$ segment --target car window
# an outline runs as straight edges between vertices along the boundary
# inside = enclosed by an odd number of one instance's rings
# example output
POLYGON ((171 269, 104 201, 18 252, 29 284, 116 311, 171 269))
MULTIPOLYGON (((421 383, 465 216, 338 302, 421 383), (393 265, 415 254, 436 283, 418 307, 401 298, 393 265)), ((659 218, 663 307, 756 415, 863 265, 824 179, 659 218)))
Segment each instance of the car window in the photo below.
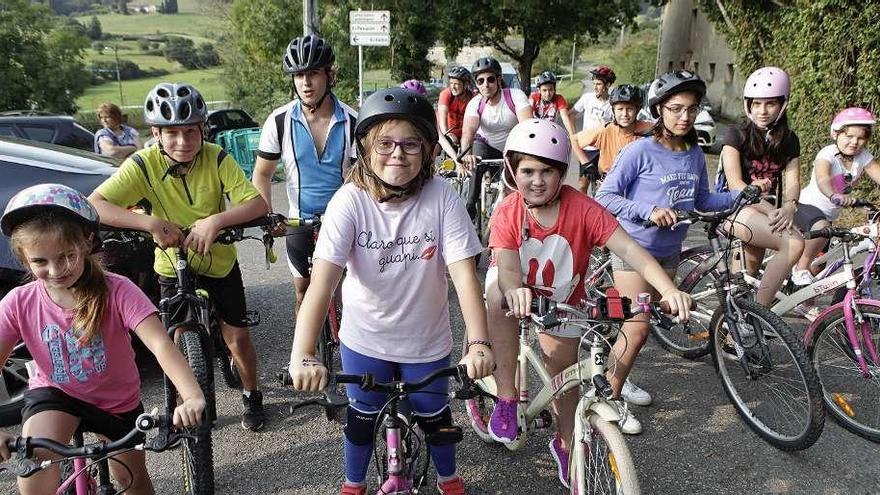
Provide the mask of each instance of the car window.
POLYGON ((16 136, 16 133, 14 131, 13 127, 9 125, 0 125, 0 136, 16 136))
POLYGON ((52 127, 29 125, 22 125, 21 129, 28 139, 45 142, 52 142, 55 132, 52 127))
POLYGON ((228 119, 231 124, 242 122, 248 120, 244 114, 240 112, 227 112, 226 115, 228 119))

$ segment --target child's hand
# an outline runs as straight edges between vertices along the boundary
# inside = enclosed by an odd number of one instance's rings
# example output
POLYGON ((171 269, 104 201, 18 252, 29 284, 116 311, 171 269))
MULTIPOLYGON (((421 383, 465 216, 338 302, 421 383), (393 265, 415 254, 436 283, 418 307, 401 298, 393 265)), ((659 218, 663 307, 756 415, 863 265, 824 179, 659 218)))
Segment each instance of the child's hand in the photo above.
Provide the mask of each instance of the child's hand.
POLYGON ((856 198, 849 195, 836 193, 831 196, 831 202, 837 206, 850 206, 856 203, 856 198))
POLYGON ((202 416, 206 406, 206 400, 202 397, 185 399, 183 403, 176 407, 173 414, 173 424, 177 427, 191 427, 198 426, 202 421, 202 416))
POLYGON ((461 176, 471 175, 473 168, 481 161, 481 157, 474 155, 469 154, 461 157, 458 169, 460 177, 461 176))
POLYGON ((328 372, 325 366, 313 355, 297 356, 292 359, 288 369, 290 375, 292 380, 292 385, 294 389, 302 391, 318 391, 322 390, 327 386, 328 376, 328 372))
POLYGON ((783 207, 773 210, 768 213, 769 224, 773 233, 780 233, 792 228, 794 224, 795 208, 793 204, 788 201, 783 207))
POLYGON ((660 301, 668 302, 670 309, 670 314, 678 317, 679 322, 686 322, 689 317, 689 311, 693 300, 689 294, 676 289, 665 293, 660 301))
POLYGON ((524 287, 513 289, 511 289, 506 292, 504 296, 512 316, 518 319, 524 318, 530 315, 530 311, 532 298, 532 294, 531 289, 524 287))
POLYGON ((768 193, 772 184, 771 179, 767 178, 760 178, 752 180, 751 185, 755 186, 760 188, 762 194, 768 193))
POLYGON ((0 431, 0 458, 5 461, 10 459, 11 453, 6 444, 7 441, 14 439, 15 437, 6 432, 0 431))
POLYGON ((183 240, 183 234, 178 226, 157 217, 150 217, 153 219, 150 231, 156 244, 163 249, 174 246, 179 246, 183 240))
POLYGON ((655 207, 652 212, 649 218, 651 221, 659 227, 670 227, 676 223, 677 217, 672 209, 667 208, 655 207))
POLYGON ((207 255, 221 228, 216 220, 216 216, 214 215, 196 221, 192 226, 189 234, 184 241, 184 247, 199 253, 204 256, 207 255))
POLYGON ((484 344, 475 344, 469 346, 467 354, 462 359, 460 363, 466 365, 468 376, 472 379, 476 380, 492 374, 495 368, 494 356, 490 348, 484 344))

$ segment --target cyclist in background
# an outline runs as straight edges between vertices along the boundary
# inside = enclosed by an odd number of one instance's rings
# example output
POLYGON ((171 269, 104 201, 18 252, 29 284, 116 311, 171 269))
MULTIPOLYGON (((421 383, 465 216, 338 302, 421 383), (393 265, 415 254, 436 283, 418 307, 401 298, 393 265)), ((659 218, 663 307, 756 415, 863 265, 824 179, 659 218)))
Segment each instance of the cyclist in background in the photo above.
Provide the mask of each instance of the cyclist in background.
MULTIPOLYGON (((327 369, 315 358, 316 341, 332 295, 346 268, 348 273, 342 284, 343 312, 340 331, 342 366, 345 373, 371 373, 379 383, 397 379, 413 382, 449 365, 453 343, 450 327, 447 273, 454 284, 470 339, 463 361, 470 377, 477 379, 490 374, 494 366, 486 325, 486 315, 473 257, 483 250, 459 198, 446 181, 433 179, 438 136, 434 109, 427 99, 396 87, 377 91, 363 102, 356 133, 359 158, 349 176, 349 180, 330 201, 316 248, 313 281, 306 294, 297 323, 289 370, 295 389, 321 391, 327 384, 327 369)), ((361 495, 367 492, 366 477, 377 428, 376 422, 387 399, 384 394, 365 391, 355 385, 346 386, 351 399, 344 434, 345 481, 340 494, 361 495)), ((452 414, 448 404, 448 380, 441 378, 421 392, 407 395, 419 427, 427 434, 452 425, 452 414)), ((454 445, 427 445, 437 472, 440 495, 464 495, 464 484, 456 469, 454 445)))
MULTIPOLYGON (((614 119, 609 97, 610 87, 616 80, 616 75, 612 69, 603 64, 590 70, 593 93, 584 93, 572 107, 574 113, 583 115, 582 131, 603 127, 614 119)), ((580 190, 586 194, 591 182, 598 179, 598 173, 596 167, 582 166, 579 181, 580 190)), ((585 152, 589 157, 588 163, 595 163, 599 152, 595 147, 588 147, 585 152)))
POLYGON ((520 89, 504 87, 501 65, 497 60, 491 57, 483 57, 474 62, 471 72, 475 80, 480 95, 471 99, 466 108, 461 143, 462 153, 468 153, 460 159, 460 174, 472 174, 466 205, 469 215, 474 219, 477 214, 477 202, 484 174, 492 168, 498 168, 479 164, 481 159, 502 159, 502 150, 510 130, 518 123, 533 118, 532 109, 527 96, 520 89))
MULTIPOLYGON (((568 103, 564 97, 556 92, 558 78, 552 71, 543 71, 536 79, 537 90, 529 96, 535 118, 557 122, 557 116, 569 133, 570 142, 577 132, 573 116, 569 110, 568 103)), ((590 160, 585 151, 579 147, 572 147, 579 163, 588 166, 590 160)))
POLYGON ((401 83, 400 87, 414 92, 422 96, 427 97, 428 92, 426 87, 420 80, 414 79, 410 79, 401 83))
MULTIPOLYGON (((291 40, 282 58, 282 70, 290 77, 296 99, 274 110, 265 121, 261 134, 252 182, 272 210, 271 180, 279 160, 284 165, 289 217, 311 217, 323 214, 330 199, 343 183, 345 174, 356 156, 352 144, 356 113, 333 94, 332 89, 336 81, 336 73, 333 67, 335 56, 332 46, 319 36, 308 35, 291 40)), ((294 228, 286 237, 286 251, 295 291, 295 310, 298 311, 310 280, 309 261, 314 250, 314 235, 311 227, 294 228)))
MULTIPOLYGON (((652 129, 653 123, 636 119, 643 102, 642 92, 640 88, 630 85, 622 85, 614 88, 610 95, 609 101, 612 107, 613 115, 612 124, 602 127, 584 130, 577 134, 575 140, 575 148, 594 147, 600 151, 597 167, 599 178, 610 171, 614 160, 624 146, 642 137, 652 129)), ((597 174, 591 173, 589 180, 597 174)))
POLYGON ((437 107, 437 122, 440 135, 440 144, 449 157, 458 157, 458 145, 461 141, 465 111, 467 104, 474 97, 471 73, 464 66, 455 66, 448 72, 449 86, 440 92, 437 107))
MULTIPOLYGON (((194 426, 199 424, 206 405, 205 398, 189 366, 166 332, 155 307, 142 291, 125 277, 104 271, 92 254, 98 245, 98 213, 80 192, 60 184, 40 184, 21 191, 10 200, 0 222, 3 234, 10 237, 10 244, 17 257, 33 278, 32 282, 13 289, 0 302, 0 359, 4 363, 18 341, 23 342, 31 355, 36 370, 29 379, 22 412, 22 435, 46 438, 65 444, 70 442, 77 428, 96 433, 103 440, 119 440, 131 431, 138 416, 143 412, 140 376, 131 344, 130 329, 153 354, 184 400, 173 412, 173 421, 176 426, 194 426)), ((143 451, 132 450, 116 454, 109 464, 113 477, 132 494, 153 494, 153 488, 146 467, 143 451)), ((28 478, 19 478, 18 487, 22 494, 48 494, 57 491, 61 474, 57 464, 28 478)), ((49 456, 38 451, 41 460, 49 456)))
MULTIPOLYGON (((158 144, 131 155, 116 172, 96 189, 89 198, 107 225, 151 232, 157 246, 154 268, 158 274, 162 298, 176 294, 175 245, 186 249, 190 269, 196 274, 198 286, 208 290, 219 318, 221 330, 242 380, 242 427, 254 431, 262 429, 264 421, 262 394, 258 389, 256 353, 248 331, 244 289, 235 246, 214 243, 219 232, 227 226, 248 221, 268 213, 267 205, 236 163, 220 146, 205 141, 203 132, 207 114, 206 102, 193 86, 185 84, 159 83, 148 93, 144 107, 144 121, 150 125, 158 144), (153 207, 150 215, 137 214, 125 208, 146 199, 153 207), (226 196, 234 206, 226 210, 226 196), (185 227, 191 231, 185 237, 182 232, 185 227)), ((172 310, 176 320, 187 317, 184 311, 172 310)))
MULTIPOLYGON (((719 166, 724 176, 722 180, 716 180, 716 187, 725 181, 730 189, 743 189, 747 183, 761 188, 763 193, 776 195, 775 203, 764 201, 745 208, 737 217, 732 231, 744 244, 747 270, 757 278, 766 248, 777 251, 760 277, 761 281, 755 300, 765 306, 770 304, 802 254, 804 247, 803 235, 795 228, 794 222, 800 191, 799 163, 800 147, 798 136, 789 128, 785 112, 790 96, 790 78, 782 69, 775 67, 764 67, 751 74, 747 80, 743 93, 743 102, 746 119, 742 123, 730 126, 725 136, 719 166)), ((807 272, 791 278, 794 283, 808 285, 812 277, 807 272)))

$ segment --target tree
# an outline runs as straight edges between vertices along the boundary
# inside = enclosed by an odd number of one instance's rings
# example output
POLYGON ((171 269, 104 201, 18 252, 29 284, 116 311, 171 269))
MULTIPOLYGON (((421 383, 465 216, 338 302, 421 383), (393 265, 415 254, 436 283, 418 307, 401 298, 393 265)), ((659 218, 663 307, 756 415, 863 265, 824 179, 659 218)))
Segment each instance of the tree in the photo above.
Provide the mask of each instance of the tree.
POLYGON ((86 29, 86 34, 90 39, 94 40, 98 40, 102 38, 102 27, 100 22, 97 16, 92 16, 86 29))
POLYGON ((517 62, 520 79, 527 86, 532 70, 532 65, 540 52, 542 44, 548 41, 570 38, 573 33, 593 37, 613 29, 618 29, 621 24, 629 24, 638 12, 640 2, 636 0, 471 0, 447 0, 438 11, 441 38, 448 52, 457 52, 468 38, 472 44, 487 44, 517 62), (521 47, 514 45, 514 37, 521 38, 521 47))
POLYGON ((166 42, 164 50, 165 58, 170 61, 174 61, 179 63, 184 67, 188 69, 194 69, 199 67, 198 55, 193 40, 178 36, 169 36, 166 42))
POLYGON ((83 52, 89 45, 89 40, 71 27, 57 24, 57 20, 45 6, 32 4, 29 0, 0 0, 0 54, 0 82, 0 110, 25 109, 43 109, 54 112, 71 113, 76 111, 75 98, 82 94, 89 79, 82 61, 83 52))
POLYGON ((177 0, 162 0, 162 4, 160 9, 162 13, 167 14, 177 14, 179 11, 178 4, 177 0))

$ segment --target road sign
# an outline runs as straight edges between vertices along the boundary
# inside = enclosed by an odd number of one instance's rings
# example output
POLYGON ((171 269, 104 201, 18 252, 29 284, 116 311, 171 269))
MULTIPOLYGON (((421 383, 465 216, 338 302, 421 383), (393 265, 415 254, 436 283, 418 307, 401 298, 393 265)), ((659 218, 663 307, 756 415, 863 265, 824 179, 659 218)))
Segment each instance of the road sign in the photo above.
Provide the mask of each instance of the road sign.
POLYGON ((383 10, 381 11, 350 11, 350 44, 354 46, 386 46, 390 45, 390 20, 391 16, 390 11, 383 10))
POLYGON ((390 46, 390 34, 356 34, 352 33, 350 37, 350 44, 353 46, 390 46))

